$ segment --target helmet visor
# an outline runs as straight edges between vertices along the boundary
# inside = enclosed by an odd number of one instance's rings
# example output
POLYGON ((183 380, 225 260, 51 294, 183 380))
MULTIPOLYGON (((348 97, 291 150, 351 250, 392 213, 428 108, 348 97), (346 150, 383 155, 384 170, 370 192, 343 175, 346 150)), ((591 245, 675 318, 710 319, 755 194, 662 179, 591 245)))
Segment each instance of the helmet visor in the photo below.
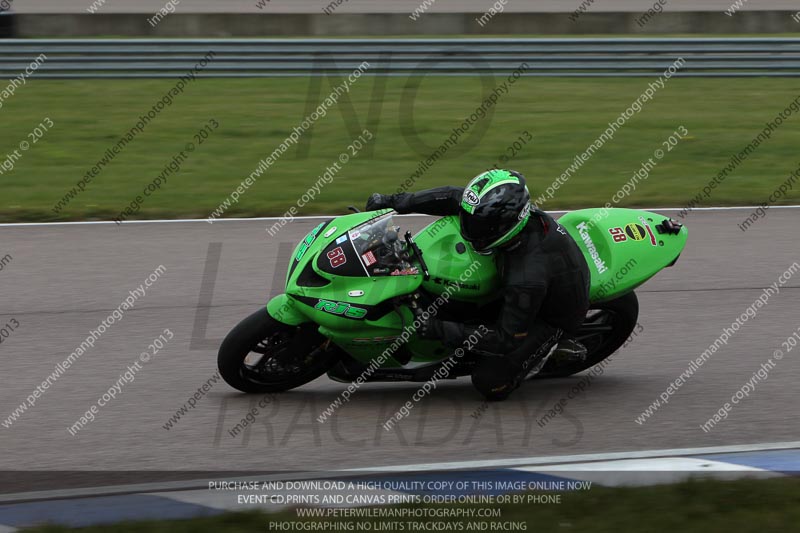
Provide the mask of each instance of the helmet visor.
POLYGON ((469 214, 461 210, 460 215, 461 236, 468 242, 469 242, 476 252, 483 253, 491 251, 492 247, 491 245, 500 239, 513 229, 518 224, 519 220, 489 220, 469 214))

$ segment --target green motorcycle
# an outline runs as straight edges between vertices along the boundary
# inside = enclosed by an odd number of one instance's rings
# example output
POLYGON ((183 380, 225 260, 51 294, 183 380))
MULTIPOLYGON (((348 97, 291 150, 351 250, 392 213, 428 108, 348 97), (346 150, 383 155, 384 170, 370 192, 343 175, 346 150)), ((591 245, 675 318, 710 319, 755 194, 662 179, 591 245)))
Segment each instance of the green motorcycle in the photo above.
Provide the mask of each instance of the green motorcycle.
MULTIPOLYGON (((461 238, 458 217, 442 217, 413 236, 407 231, 401 239, 392 209, 344 215, 322 222, 310 231, 294 250, 286 276, 285 293, 273 298, 266 306, 242 321, 225 337, 218 354, 219 372, 229 385, 248 394, 284 391, 309 383, 327 372, 329 377, 340 382, 406 381, 425 382, 446 362, 448 379, 469 375, 478 357, 466 348, 454 363, 453 350, 436 341, 419 338, 414 332, 414 321, 425 312, 436 313, 438 318, 476 324, 494 324, 500 308, 496 256, 479 255, 461 238)), ((585 361, 545 361, 534 377, 566 377, 592 367, 621 348, 638 322, 638 302, 634 289, 677 260, 686 243, 687 229, 673 220, 651 212, 628 209, 587 209, 567 213, 559 219, 556 230, 569 233, 585 255, 591 275, 591 307, 577 337, 589 350, 585 361)))

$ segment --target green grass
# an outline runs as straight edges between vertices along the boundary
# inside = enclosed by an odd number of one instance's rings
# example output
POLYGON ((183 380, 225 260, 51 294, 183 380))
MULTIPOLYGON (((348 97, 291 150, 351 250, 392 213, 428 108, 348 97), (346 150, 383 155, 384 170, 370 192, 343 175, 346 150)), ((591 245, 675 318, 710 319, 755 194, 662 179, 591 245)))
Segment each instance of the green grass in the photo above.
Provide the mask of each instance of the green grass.
MULTIPOLYGON (((312 108, 331 91, 328 79, 309 97, 309 79, 204 80, 193 83, 168 107, 62 213, 54 214, 50 209, 138 119, 175 83, 169 80, 132 80, 30 81, 0 107, 0 164, 46 116, 56 125, 17 162, 13 171, 1 174, 0 221, 105 219, 117 216, 211 117, 221 125, 159 193, 147 199, 137 218, 208 216, 304 118, 308 99, 312 108)), ((316 199, 298 211, 304 215, 342 212, 348 204, 362 205, 369 192, 393 192, 429 154, 420 141, 432 148, 444 142, 452 130, 480 104, 482 90, 479 78, 430 77, 423 80, 414 94, 407 79, 363 77, 353 85, 348 102, 339 102, 307 135, 307 154, 293 146, 224 216, 283 215, 338 157, 358 131, 368 126, 375 134, 373 154, 363 152, 352 159, 316 199), (413 107, 413 128, 403 126, 400 117, 407 117, 413 107), (376 83, 385 83, 385 91, 376 90, 376 83), (374 111, 372 121, 367 120, 371 105, 374 111)), ((765 79, 673 79, 557 192, 545 209, 586 207, 604 204, 680 125, 690 132, 621 206, 682 206, 799 93, 795 80, 765 79)), ((469 178, 497 162, 506 149, 525 129, 535 137, 507 166, 525 173, 534 196, 553 182, 604 129, 641 94, 652 79, 555 79, 525 78, 499 99, 494 114, 472 128, 486 132, 476 144, 463 139, 418 180, 414 188, 466 183, 469 178)), ((716 190, 706 205, 754 204, 765 199, 799 164, 800 116, 793 116, 716 190)), ((797 188, 781 203, 798 203, 797 188)), ((487 91, 506 78, 487 82, 487 91)))
MULTIPOLYGON (((382 531, 419 531, 408 521, 425 522, 462 522, 464 532, 473 530, 466 527, 469 521, 502 523, 525 522, 527 531, 554 532, 558 531, 616 533, 623 532, 662 532, 705 533, 712 532, 761 533, 772 531, 796 531, 800 518, 800 485, 796 479, 781 478, 768 480, 710 481, 691 481, 673 485, 632 488, 609 488, 593 487, 587 491, 561 493, 561 503, 472 505, 461 506, 469 508, 501 508, 501 518, 459 518, 391 518, 403 524, 403 530, 396 527, 382 531)), ((353 524, 353 530, 377 530, 378 518, 342 518, 322 519, 298 518, 294 510, 271 514, 252 512, 230 513, 214 517, 180 521, 132 522, 110 526, 99 526, 74 530, 85 532, 132 533, 136 532, 175 533, 210 531, 227 533, 277 530, 268 526, 270 522, 295 522, 300 520, 318 524, 342 524, 338 528, 330 527, 329 531, 346 531, 344 522, 353 524), (356 529, 358 521, 370 521, 373 526, 369 529, 356 529)), ((25 530, 38 533, 59 533, 68 529, 50 526, 25 530)), ((407 505, 403 507, 455 507, 451 505, 407 505)), ((326 531, 322 528, 308 531, 326 531)))

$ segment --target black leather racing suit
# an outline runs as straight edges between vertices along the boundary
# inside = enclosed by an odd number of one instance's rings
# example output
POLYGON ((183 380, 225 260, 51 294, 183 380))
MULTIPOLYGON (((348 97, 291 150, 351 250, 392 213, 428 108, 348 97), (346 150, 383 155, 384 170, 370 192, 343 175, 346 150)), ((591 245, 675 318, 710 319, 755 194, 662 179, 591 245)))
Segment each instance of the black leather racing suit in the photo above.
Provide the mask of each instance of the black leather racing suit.
MULTIPOLYGON (((503 306, 494 325, 485 325, 490 331, 481 337, 476 351, 484 355, 509 355, 517 373, 538 349, 552 347, 562 334, 571 335, 581 326, 589 306, 589 272, 587 263, 574 240, 550 215, 532 208, 530 220, 517 239, 498 253, 497 264, 501 279, 503 306)), ((402 193, 391 196, 393 207, 399 213, 414 212, 439 216, 458 215, 464 188, 449 186, 412 193, 402 193)), ((446 320, 442 325, 443 342, 447 345, 458 346, 478 328, 446 320)), ((485 371, 493 372, 491 365, 485 371)))

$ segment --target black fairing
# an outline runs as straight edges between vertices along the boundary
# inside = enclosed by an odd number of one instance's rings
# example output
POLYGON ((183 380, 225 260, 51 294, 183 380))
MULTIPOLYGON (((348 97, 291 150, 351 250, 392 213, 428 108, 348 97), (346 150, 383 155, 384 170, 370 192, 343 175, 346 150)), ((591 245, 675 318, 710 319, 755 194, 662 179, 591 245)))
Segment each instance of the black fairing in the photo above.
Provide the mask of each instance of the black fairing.
POLYGON ((349 238, 341 243, 333 242, 322 251, 317 260, 317 265, 320 270, 330 274, 344 276, 357 276, 366 277, 367 275, 364 267, 349 238), (337 262, 336 257, 341 257, 343 255, 346 261, 336 266, 337 262), (337 248, 341 248, 341 253, 336 252, 337 248))

